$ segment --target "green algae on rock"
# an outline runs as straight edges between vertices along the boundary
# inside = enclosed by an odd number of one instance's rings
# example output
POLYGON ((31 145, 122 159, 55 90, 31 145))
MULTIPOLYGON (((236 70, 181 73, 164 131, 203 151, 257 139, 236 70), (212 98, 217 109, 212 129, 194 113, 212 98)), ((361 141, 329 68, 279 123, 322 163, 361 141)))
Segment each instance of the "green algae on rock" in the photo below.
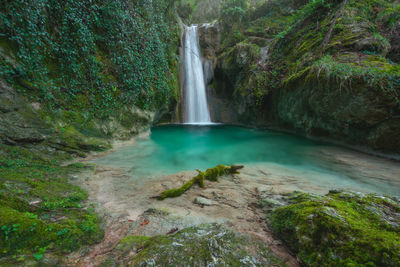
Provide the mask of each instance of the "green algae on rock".
POLYGON ((399 266, 400 262, 400 198, 358 193, 332 191, 324 197, 298 193, 293 195, 290 200, 290 205, 275 209, 269 217, 270 224, 278 236, 283 239, 289 248, 296 253, 299 259, 307 266, 399 266))

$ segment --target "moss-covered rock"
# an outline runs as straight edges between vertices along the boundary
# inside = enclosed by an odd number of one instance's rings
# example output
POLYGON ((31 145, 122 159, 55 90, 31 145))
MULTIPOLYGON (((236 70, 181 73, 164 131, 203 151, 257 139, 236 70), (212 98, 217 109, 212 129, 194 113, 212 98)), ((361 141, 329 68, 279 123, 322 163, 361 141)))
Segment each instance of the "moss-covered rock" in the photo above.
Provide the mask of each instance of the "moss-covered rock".
POLYGON ((49 151, 42 152, 38 150, 0 144, 0 257, 3 258, 0 265, 7 263, 16 266, 20 261, 31 260, 38 262, 42 261, 45 251, 59 254, 72 251, 83 245, 89 245, 101 240, 103 232, 99 225, 99 220, 91 207, 85 203, 87 196, 86 192, 70 183, 71 175, 87 167, 81 164, 75 164, 61 167, 57 156, 48 156, 49 151))
POLYGON ((105 135, 113 138, 122 140, 126 140, 133 136, 143 132, 147 131, 153 123, 155 119, 155 113, 150 111, 145 111, 140 109, 136 107, 124 107, 114 113, 111 117, 103 121, 99 121, 97 124, 100 131, 104 133, 105 135))
POLYGON ((277 236, 283 239, 287 245, 305 265, 312 266, 399 266, 400 262, 400 200, 395 197, 366 194, 333 191, 322 197, 305 194, 295 194, 290 200, 291 204, 275 209, 270 217, 270 223, 277 236))
POLYGON ((309 135, 338 140, 349 144, 365 146, 383 152, 400 153, 399 129, 400 100, 399 96, 400 78, 398 55, 399 10, 400 4, 396 1, 347 1, 342 10, 342 1, 331 0, 325 1, 296 1, 263 1, 247 11, 243 18, 222 29, 222 43, 218 59, 213 91, 217 92, 217 97, 229 99, 231 116, 219 116, 226 121, 261 126, 272 125, 309 135), (338 13, 338 20, 334 19, 338 13))
POLYGON ((353 53, 342 53, 334 57, 327 56, 316 62, 311 66, 289 77, 285 82, 285 87, 274 98, 275 113, 281 124, 314 136, 329 137, 339 140, 344 140, 353 144, 368 146, 377 150, 400 153, 400 144, 397 137, 400 136, 399 120, 397 117, 400 112, 397 93, 397 86, 393 84, 391 79, 400 79, 400 73, 397 66, 389 63, 382 57, 368 55, 363 56, 353 53))
POLYGON ((122 255, 124 262, 129 262, 131 266, 180 266, 183 264, 189 266, 285 266, 272 253, 260 243, 252 241, 247 237, 235 233, 219 225, 212 224, 210 225, 203 225, 184 229, 175 234, 152 237, 134 236, 129 236, 121 240, 116 248, 122 255))
POLYGON ((25 143, 36 143, 44 140, 47 132, 46 125, 42 120, 38 119, 38 114, 16 93, 14 89, 7 85, 4 81, 0 80, 0 142, 12 144, 25 143))

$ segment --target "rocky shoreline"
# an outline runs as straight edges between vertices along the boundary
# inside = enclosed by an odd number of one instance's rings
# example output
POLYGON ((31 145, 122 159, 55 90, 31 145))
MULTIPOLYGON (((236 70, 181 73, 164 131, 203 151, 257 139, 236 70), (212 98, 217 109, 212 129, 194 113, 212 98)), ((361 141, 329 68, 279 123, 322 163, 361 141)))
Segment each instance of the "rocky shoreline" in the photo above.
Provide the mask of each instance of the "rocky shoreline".
MULTIPOLYGON (((313 266, 315 262, 307 262, 304 255, 311 254, 315 251, 302 252, 292 246, 295 239, 302 243, 303 237, 293 234, 289 237, 284 235, 285 231, 276 226, 278 222, 283 225, 291 224, 290 218, 279 217, 281 210, 288 210, 302 203, 325 203, 326 199, 339 198, 343 195, 352 196, 341 201, 358 201, 367 207, 377 202, 365 201, 384 198, 377 195, 331 191, 326 197, 322 196, 330 191, 327 187, 310 184, 286 173, 279 176, 277 170, 247 165, 240 174, 222 176, 218 183, 205 182, 205 188, 196 187, 177 198, 171 198, 160 201, 153 198, 163 190, 173 188, 189 180, 196 173, 191 171, 179 173, 135 183, 124 170, 102 166, 96 166, 95 170, 86 172, 75 182, 83 186, 89 192, 89 201, 97 205, 96 211, 101 215, 105 230, 105 238, 100 244, 71 254, 66 262, 67 265, 86 266, 117 266, 121 265, 146 266, 156 266, 164 264, 177 265, 183 261, 200 266, 222 266, 230 262, 240 266, 299 266, 303 264, 313 266), (217 236, 230 236, 219 243, 217 236), (214 247, 208 243, 217 240, 214 247), (201 246, 203 253, 197 253, 201 246), (299 191, 313 192, 308 194, 299 191), (193 244, 204 244, 199 247, 193 244), (245 263, 245 259, 251 260, 245 263)), ((399 198, 387 198, 393 207, 391 213, 384 218, 392 218, 394 233, 399 227, 399 198)), ((339 206, 337 211, 329 215, 334 219, 336 215, 345 212, 339 206)), ((397 243, 399 237, 395 234, 392 242, 397 243)), ((301 225, 303 220, 290 225, 301 225)), ((388 266, 395 266, 393 259, 388 266)), ((348 259, 353 258, 350 252, 348 259)), ((311 235, 308 240, 314 240, 311 235)))

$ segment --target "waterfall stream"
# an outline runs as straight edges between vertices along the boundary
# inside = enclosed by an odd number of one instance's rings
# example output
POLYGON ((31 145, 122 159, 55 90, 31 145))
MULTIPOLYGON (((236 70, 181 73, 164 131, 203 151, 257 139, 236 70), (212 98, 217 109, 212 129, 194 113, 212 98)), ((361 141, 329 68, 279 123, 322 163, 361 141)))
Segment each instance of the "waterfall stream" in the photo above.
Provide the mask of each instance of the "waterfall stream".
POLYGON ((185 123, 196 124, 204 124, 211 123, 210 114, 207 103, 206 88, 204 76, 198 37, 198 25, 192 25, 190 26, 185 26, 184 40, 183 44, 183 92, 184 96, 183 103, 183 118, 185 123))

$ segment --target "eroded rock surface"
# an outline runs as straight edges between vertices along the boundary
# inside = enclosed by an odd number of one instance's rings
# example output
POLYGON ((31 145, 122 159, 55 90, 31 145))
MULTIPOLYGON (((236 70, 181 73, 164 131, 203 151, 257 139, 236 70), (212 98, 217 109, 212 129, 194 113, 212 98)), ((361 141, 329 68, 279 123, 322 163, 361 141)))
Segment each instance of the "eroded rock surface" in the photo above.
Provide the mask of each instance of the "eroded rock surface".
POLYGON ((45 140, 45 135, 49 132, 46 125, 43 120, 37 119, 38 116, 29 104, 24 102, 23 98, 18 95, 13 88, 7 85, 4 81, 0 80, 0 142, 3 142, 7 144, 30 143, 35 143, 45 140))

